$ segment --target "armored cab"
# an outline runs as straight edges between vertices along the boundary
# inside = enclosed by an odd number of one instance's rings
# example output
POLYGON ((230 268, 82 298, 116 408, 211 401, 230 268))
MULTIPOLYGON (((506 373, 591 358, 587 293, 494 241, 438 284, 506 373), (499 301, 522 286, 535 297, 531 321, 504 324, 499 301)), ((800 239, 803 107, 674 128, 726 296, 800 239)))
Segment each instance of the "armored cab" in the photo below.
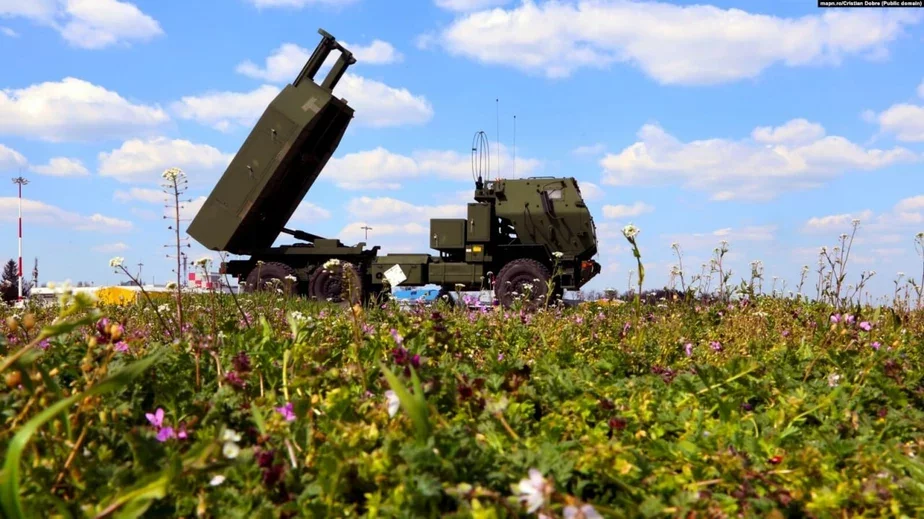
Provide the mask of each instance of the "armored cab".
MULTIPOLYGON (((271 246, 282 231, 296 234, 283 228, 307 193, 334 152, 352 119, 354 112, 347 102, 334 96, 333 90, 349 66, 356 62, 355 58, 328 33, 319 29, 323 38, 295 80, 284 88, 269 105, 188 228, 187 233, 208 249, 236 254, 251 254, 271 246), (314 82, 315 76, 333 50, 339 50, 341 54, 321 84, 314 82)), ((301 238, 312 236, 301 232, 301 238)))

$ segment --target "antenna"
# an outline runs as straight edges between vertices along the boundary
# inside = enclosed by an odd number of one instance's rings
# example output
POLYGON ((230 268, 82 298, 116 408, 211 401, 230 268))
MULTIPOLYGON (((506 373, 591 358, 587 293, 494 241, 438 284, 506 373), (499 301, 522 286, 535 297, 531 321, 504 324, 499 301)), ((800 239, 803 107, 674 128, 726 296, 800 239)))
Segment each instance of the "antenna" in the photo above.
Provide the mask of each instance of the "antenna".
POLYGON ((483 182, 483 176, 485 172, 490 173, 490 155, 488 139, 484 131, 479 131, 474 134, 472 145, 472 167, 473 179, 476 185, 476 188, 481 189, 483 182))
POLYGON ((497 153, 497 172, 496 179, 500 179, 500 160, 499 129, 499 98, 496 98, 496 125, 497 131, 496 135, 497 153))
POLYGON ((514 125, 513 134, 513 178, 516 178, 516 115, 514 115, 513 118, 514 125))

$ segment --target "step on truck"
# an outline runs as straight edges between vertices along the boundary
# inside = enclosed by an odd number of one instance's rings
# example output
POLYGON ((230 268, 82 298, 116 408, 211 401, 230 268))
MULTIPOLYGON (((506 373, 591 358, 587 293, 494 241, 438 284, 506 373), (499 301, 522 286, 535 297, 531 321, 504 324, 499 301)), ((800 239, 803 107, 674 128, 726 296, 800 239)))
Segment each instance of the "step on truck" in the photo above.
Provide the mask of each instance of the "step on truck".
POLYGON ((367 248, 365 242, 352 244, 285 227, 339 144, 355 113, 346 100, 335 96, 333 90, 356 57, 321 28, 322 39, 297 77, 270 103, 187 229, 188 234, 208 249, 247 258, 222 262, 220 272, 235 278, 246 293, 278 286, 293 287, 299 294, 322 301, 360 303, 378 295, 388 286, 412 287, 437 284, 443 292, 493 290, 497 302, 508 307, 518 298, 528 305, 545 304, 562 297, 564 290, 578 290, 600 272, 600 265, 593 258, 598 251, 595 224, 575 179, 570 177, 484 178, 486 136, 478 131, 472 145, 474 193, 464 218, 436 218, 430 220, 429 247, 437 253, 379 254, 380 245, 367 248), (336 50, 341 53, 321 83, 314 81, 325 60, 336 50), (296 243, 273 247, 281 232, 291 236, 296 243))

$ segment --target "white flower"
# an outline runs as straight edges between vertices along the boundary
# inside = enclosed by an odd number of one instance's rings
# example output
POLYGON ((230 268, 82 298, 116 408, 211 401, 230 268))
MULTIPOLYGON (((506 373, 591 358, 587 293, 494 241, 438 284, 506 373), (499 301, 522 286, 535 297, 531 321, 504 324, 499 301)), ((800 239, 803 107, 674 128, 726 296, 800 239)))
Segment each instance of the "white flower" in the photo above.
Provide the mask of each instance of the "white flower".
POLYGON ((207 267, 210 264, 212 260, 208 257, 206 256, 200 258, 193 263, 197 266, 203 267, 207 267))
POLYGON ((285 276, 285 280, 295 283, 297 280, 297 278, 293 275, 290 274, 290 275, 285 276))
POLYGON ((165 312, 169 311, 170 308, 168 304, 162 304, 158 306, 158 311, 161 312, 165 312))
POLYGON ((556 258, 561 258, 565 255, 561 252, 557 251, 553 253, 553 256, 556 258))
POLYGON ((229 429, 225 429, 222 436, 222 440, 228 442, 240 442, 241 438, 240 434, 233 430, 229 429))
POLYGON ((836 373, 832 373, 828 378, 828 385, 831 387, 837 387, 840 379, 841 377, 840 375, 836 373))
POLYGON ((166 283, 165 287, 167 290, 171 290, 176 288, 177 286, 176 282, 171 281, 171 282, 166 283))
POLYGON ((225 476, 221 475, 216 475, 211 479, 209 484, 212 486, 217 486, 222 484, 225 480, 225 476))
POLYGON ((518 487, 520 501, 524 502, 528 506, 527 513, 533 513, 537 510, 544 504, 546 499, 552 493, 552 488, 548 481, 544 478, 539 470, 535 469, 529 469, 529 477, 520 481, 518 487))
POLYGON ((229 459, 234 459, 239 455, 240 451, 240 447, 236 443, 230 442, 225 442, 222 451, 224 456, 229 459))
POLYGON ((162 177, 167 180, 174 181, 180 178, 185 176, 185 173, 179 168, 174 167, 168 169, 163 172, 162 177))
POLYGON ((399 408, 400 402, 396 394, 393 390, 387 390, 385 393, 387 404, 388 413, 390 417, 393 417, 397 412, 399 408))
POLYGON ((114 268, 122 266, 124 262, 124 258, 122 257, 114 257, 109 261, 110 267, 114 268))
POLYGON ((337 266, 341 265, 339 260, 335 258, 336 259, 331 259, 324 263, 323 268, 325 270, 329 271, 334 270, 337 266))
POLYGON ((632 240, 640 232, 639 228, 632 224, 627 224, 622 230, 623 234, 627 239, 632 240))

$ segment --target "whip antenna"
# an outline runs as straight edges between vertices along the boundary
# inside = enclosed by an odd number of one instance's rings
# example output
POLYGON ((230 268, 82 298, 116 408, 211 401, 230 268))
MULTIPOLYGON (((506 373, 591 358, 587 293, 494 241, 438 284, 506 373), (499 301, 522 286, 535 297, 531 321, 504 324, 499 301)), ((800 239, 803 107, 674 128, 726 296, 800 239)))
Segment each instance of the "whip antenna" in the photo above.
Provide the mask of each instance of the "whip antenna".
POLYGON ((488 139, 484 131, 479 131, 474 134, 472 145, 472 168, 473 178, 477 187, 481 185, 483 180, 483 176, 486 172, 490 174, 490 155, 488 139))
POLYGON ((497 155, 497 172, 496 179, 500 179, 500 159, 499 128, 499 100, 500 99, 496 98, 496 127, 497 135, 496 133, 497 155))

